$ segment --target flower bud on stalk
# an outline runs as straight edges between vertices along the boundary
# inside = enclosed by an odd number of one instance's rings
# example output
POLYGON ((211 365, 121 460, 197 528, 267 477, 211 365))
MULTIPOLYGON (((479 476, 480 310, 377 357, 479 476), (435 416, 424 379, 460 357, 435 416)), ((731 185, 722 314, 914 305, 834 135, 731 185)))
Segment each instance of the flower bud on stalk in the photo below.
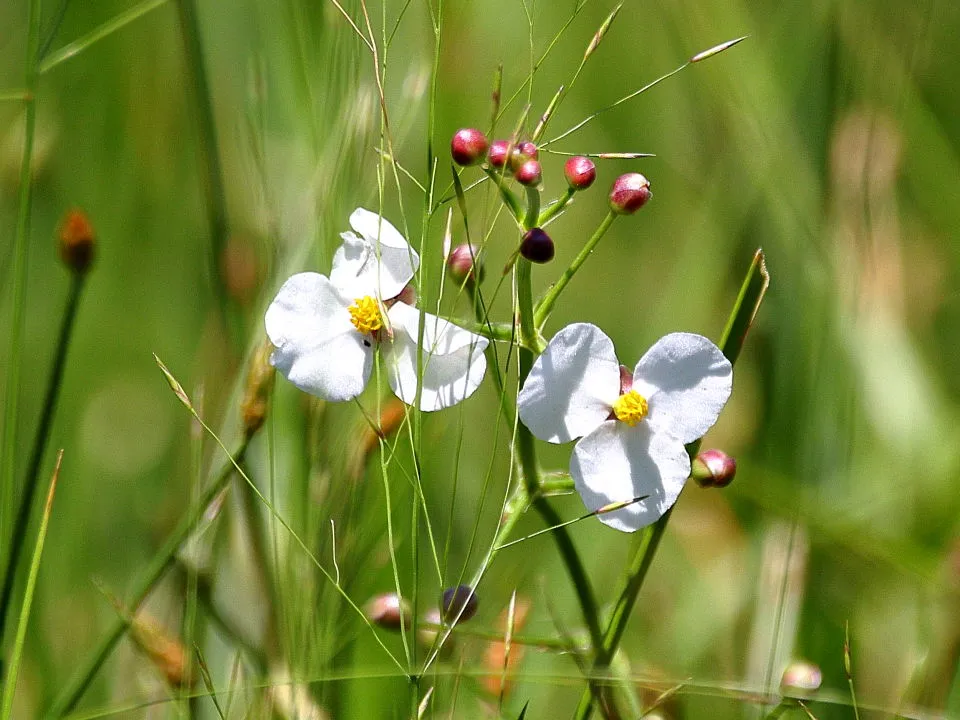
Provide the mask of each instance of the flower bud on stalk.
POLYGON ((460 585, 454 588, 446 589, 443 593, 441 604, 445 621, 451 623, 455 621, 466 622, 476 615, 479 605, 479 600, 472 588, 466 585, 460 585))
POLYGON ((451 141, 451 154, 455 162, 462 166, 469 166, 478 164, 483 161, 489 146, 488 140, 482 132, 473 128, 457 130, 451 141))
POLYGON ((535 160, 528 160, 521 165, 515 171, 515 176, 518 182, 526 186, 535 186, 540 183, 542 176, 542 169, 540 163, 535 160))
POLYGON ((395 593, 386 593, 372 598, 365 607, 365 615, 373 624, 386 629, 399 631, 404 627, 409 627, 413 624, 409 604, 395 593))
POLYGON ((524 234, 520 246, 520 254, 529 261, 542 264, 548 262, 553 259, 555 252, 554 243, 547 233, 542 228, 532 228, 524 234))
POLYGON ((170 635, 151 618, 141 612, 134 617, 130 625, 130 636, 137 648, 146 655, 150 661, 164 677, 170 686, 176 688, 188 688, 192 686, 193 680, 191 657, 183 643, 178 639, 170 635))
POLYGON ((822 682, 822 672, 817 665, 804 661, 797 661, 790 664, 784 671, 780 682, 781 693, 793 697, 803 697, 814 691, 818 690, 822 682))
POLYGON ((584 190, 590 187, 596 179, 596 167, 593 161, 589 158, 582 156, 575 156, 567 160, 564 166, 564 173, 569 185, 573 190, 578 191, 584 190))
POLYGON ((64 217, 59 230, 59 251, 62 261, 73 271, 79 274, 86 273, 93 261, 95 253, 95 237, 93 228, 86 214, 81 209, 71 209, 64 217))
POLYGON ((257 432, 262 426, 265 420, 271 392, 276 371, 269 361, 272 347, 269 342, 264 342, 252 355, 243 398, 240 408, 243 425, 245 433, 248 438, 257 432))
POLYGON ((509 160, 511 169, 516 172, 526 163, 532 160, 538 160, 539 156, 539 150, 535 143, 528 141, 524 141, 519 143, 514 147, 509 160))
POLYGON ((736 462, 734 458, 719 450, 711 449, 699 453, 691 465, 691 475, 701 487, 713 487, 722 488, 728 486, 736 476, 736 462))
POLYGON ((484 268, 479 257, 480 249, 477 245, 461 244, 452 250, 447 259, 447 269, 452 279, 459 284, 465 283, 470 286, 482 281, 484 276, 484 268))
POLYGON ((507 163, 510 146, 509 142, 505 140, 496 140, 490 146, 487 159, 490 166, 499 169, 504 168, 507 163))
POLYGON ((611 190, 609 197, 609 204, 612 210, 619 214, 632 214, 645 205, 652 196, 649 181, 642 175, 638 173, 628 173, 617 178, 611 190))

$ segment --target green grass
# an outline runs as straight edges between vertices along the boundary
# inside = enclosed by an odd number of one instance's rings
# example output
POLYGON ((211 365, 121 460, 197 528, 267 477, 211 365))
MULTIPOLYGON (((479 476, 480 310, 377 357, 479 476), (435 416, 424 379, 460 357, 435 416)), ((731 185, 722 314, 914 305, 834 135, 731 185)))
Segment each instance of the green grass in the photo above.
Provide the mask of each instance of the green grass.
MULTIPOLYGON (((591 663, 560 651, 590 642, 577 595, 550 532, 502 549, 483 572, 478 616, 459 628, 417 684, 401 673, 431 656, 412 635, 370 629, 339 591, 358 607, 399 584, 423 616, 444 590, 483 569, 515 470, 511 425, 490 375, 473 399, 437 414, 414 413, 364 459, 360 443, 391 395, 371 387, 358 403, 324 404, 277 378, 263 426, 239 462, 262 502, 173 396, 154 363, 154 352, 172 370, 199 415, 228 449, 241 446, 240 410, 249 359, 264 339, 263 312, 285 278, 301 269, 327 273, 348 216, 356 206, 381 209, 422 254, 421 307, 473 320, 469 295, 440 274, 448 207, 454 244, 467 239, 450 172, 448 140, 459 127, 491 128, 491 91, 502 62, 502 92, 494 137, 507 137, 525 116, 527 133, 565 85, 543 138, 556 136, 720 42, 747 35, 741 44, 678 73, 548 147, 559 152, 654 153, 653 158, 598 160, 598 181, 549 226, 558 257, 531 270, 534 302, 562 275, 607 213, 606 192, 618 173, 643 171, 655 196, 637 215, 616 221, 555 304, 543 330, 546 338, 571 321, 593 321, 613 338, 621 358, 636 358, 662 334, 680 329, 719 338, 755 248, 764 248, 772 284, 737 363, 733 398, 704 443, 737 456, 739 477, 726 491, 688 488, 674 510, 608 673, 621 708, 659 706, 667 717, 762 718, 775 709, 782 667, 800 657, 821 666, 824 688, 805 704, 817 719, 842 718, 869 717, 960 714, 958 420, 960 105, 954 59, 960 12, 950 2, 773 5, 732 0, 651 4, 627 0, 579 74, 583 53, 615 3, 391 2, 366 6, 379 62, 333 3, 198 3, 192 32, 176 1, 87 3, 45 4, 31 34, 24 0, 0 6, 0 181, 0 328, 9 339, 0 355, 5 390, 0 531, 4 561, 72 280, 56 256, 56 228, 69 207, 83 207, 97 230, 97 260, 85 284, 39 482, 50 479, 58 447, 65 455, 35 587, 24 556, 2 642, 5 677, 28 579, 33 589, 11 717, 41 717, 84 668, 112 627, 127 625, 100 588, 129 603, 158 555, 222 471, 231 490, 145 600, 144 610, 173 638, 193 637, 207 672, 189 688, 170 688, 149 658, 124 635, 79 698, 76 717, 260 717, 297 693, 336 719, 409 717, 432 688, 424 717, 571 717, 591 663), (501 635, 513 592, 530 608, 510 643, 522 656, 503 699, 484 689, 490 633, 501 635), (33 70, 23 62, 36 45, 47 49, 33 70), (21 172, 25 143, 32 153, 32 172, 21 172), (848 626, 852 681, 844 671, 848 626)), ((511 319, 511 277, 501 278, 520 234, 490 181, 471 189, 479 169, 462 174, 470 240, 485 245, 483 296, 495 323, 511 319)), ((638 541, 587 519, 565 528, 606 613, 638 541)), ((563 194, 562 155, 544 154, 544 202, 563 194)), ((570 448, 535 444, 544 471, 566 471, 570 448)), ((585 512, 576 493, 548 498, 549 507, 565 522, 585 512)), ((517 355, 498 343, 507 399, 517 387, 517 355)), ((540 532, 543 520, 532 511, 517 519, 510 540, 540 532)), ((359 1, 341 4, 364 36, 370 32, 359 1)), ((32 550, 40 533, 39 508, 24 542, 32 550)))

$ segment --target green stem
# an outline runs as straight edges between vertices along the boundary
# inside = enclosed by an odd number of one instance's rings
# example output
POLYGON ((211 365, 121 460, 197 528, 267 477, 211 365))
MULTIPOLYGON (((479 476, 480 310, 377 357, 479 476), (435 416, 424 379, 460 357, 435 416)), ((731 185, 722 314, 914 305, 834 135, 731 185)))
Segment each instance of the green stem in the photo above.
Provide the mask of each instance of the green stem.
POLYGON ((540 329, 548 318, 556 301, 567 285, 593 251, 599 241, 610 227, 617 216, 614 212, 610 211, 570 265, 564 272, 553 287, 548 291, 540 302, 534 314, 535 326, 540 329))
MULTIPOLYGON (((591 673, 595 675, 608 666, 618 647, 632 610, 653 560, 672 513, 672 507, 651 527, 647 527, 621 583, 622 587, 604 633, 604 640, 597 653, 591 673)), ((769 283, 769 276, 762 251, 758 249, 747 272, 720 342, 720 349, 733 365, 739 356, 748 331, 761 304, 769 283)), ((574 716, 574 720, 587 720, 592 712, 595 693, 588 688, 582 695, 574 716)), ((695 457, 700 444, 699 440, 687 446, 688 455, 695 457)))
POLYGON ((491 180, 496 186, 504 203, 510 210, 514 218, 519 222, 523 216, 523 211, 517 197, 506 184, 504 174, 485 165, 481 167, 491 180))
POLYGON ((576 190, 569 186, 563 196, 549 206, 540 214, 536 224, 537 227, 542 227, 564 210, 565 208, 574 197, 576 190))
POLYGON ((201 180, 206 200, 208 229, 211 241, 211 270, 214 280, 215 288, 222 310, 226 310, 226 288, 220 271, 222 254, 227 241, 228 231, 228 218, 221 163, 209 82, 204 63, 197 10, 195 0, 177 0, 176 4, 184 46, 187 72, 194 97, 199 133, 198 151, 202 167, 201 180))
POLYGON ((15 520, 2 588, 0 592, 0 641, 4 639, 9 606, 29 524, 36 498, 39 479, 40 468, 50 435, 50 431, 61 388, 68 350, 83 288, 85 275, 73 272, 67 305, 62 320, 53 363, 48 381, 40 418, 35 434, 15 520))
POLYGON ((253 561, 260 575, 264 590, 268 600, 267 613, 267 626, 264 636, 264 648, 268 656, 272 657, 277 655, 279 651, 276 614, 281 611, 275 576, 271 570, 266 542, 266 530, 260 510, 260 503, 253 491, 246 483, 242 483, 241 491, 243 508, 249 527, 253 561))
MULTIPOLYGON (((28 242, 31 218, 33 149, 36 124, 36 100, 38 80, 37 65, 37 51, 39 46, 41 17, 40 0, 30 0, 27 4, 27 38, 24 98, 25 122, 19 179, 17 224, 13 247, 11 333, 8 344, 9 356, 5 381, 3 433, 0 467, 0 545, 5 545, 7 540, 8 514, 13 509, 17 420, 19 415, 19 398, 28 269, 28 242)), ((11 573, 8 566, 6 574, 11 573)))
MULTIPOLYGON (((195 527, 203 518, 208 506, 229 483, 234 473, 234 461, 241 462, 246 451, 250 437, 245 437, 231 458, 224 463, 217 477, 203 493, 195 504, 182 519, 166 542, 134 584, 135 590, 124 604, 132 616, 168 570, 176 561, 176 555, 195 527)), ((124 618, 118 617, 74 678, 61 691, 45 715, 49 719, 60 718, 72 711, 116 645, 126 632, 128 624, 124 618)))

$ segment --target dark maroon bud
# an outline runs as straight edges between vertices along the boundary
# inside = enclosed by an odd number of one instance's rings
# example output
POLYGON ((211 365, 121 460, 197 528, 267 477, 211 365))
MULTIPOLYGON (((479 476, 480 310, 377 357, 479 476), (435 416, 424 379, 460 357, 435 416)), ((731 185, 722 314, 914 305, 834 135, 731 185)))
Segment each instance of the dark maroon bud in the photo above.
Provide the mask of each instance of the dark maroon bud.
POLYGON ((373 623, 381 627, 392 630, 399 630, 403 627, 410 627, 412 620, 409 606, 395 593, 387 593, 375 597, 367 603, 365 613, 367 618, 373 623))
POLYGON ((529 160, 515 170, 515 176, 518 182, 526 186, 536 186, 541 182, 542 170, 540 163, 535 160, 529 160))
POLYGON ((629 393, 632 389, 634 371, 628 367, 622 364, 619 366, 620 378, 620 396, 629 393))
POLYGON ((510 146, 509 142, 505 140, 495 140, 490 146, 488 153, 488 161, 491 166, 495 168, 502 168, 506 165, 508 157, 508 153, 510 146))
POLYGON ((553 259, 555 252, 554 243, 547 233, 542 228, 532 228, 524 234, 520 246, 520 254, 529 261, 537 263, 546 263, 553 259))
POLYGON ((570 187, 577 191, 584 190, 590 187, 596 179, 596 167, 594 163, 590 158, 582 156, 576 156, 568 159, 564 166, 564 173, 570 187))
POLYGON ((455 621, 464 622, 474 617, 478 609, 479 603, 478 599, 472 588, 466 585, 460 585, 454 588, 449 588, 443 592, 442 603, 443 616, 447 623, 451 623, 455 621))
POLYGON ((781 680, 781 693, 793 697, 804 697, 813 691, 818 690, 822 683, 822 672, 818 666, 805 661, 795 661, 784 670, 781 680))
POLYGON ((533 142, 527 141, 519 142, 514 148, 510 160, 511 169, 517 172, 522 165, 531 160, 538 160, 539 156, 539 151, 537 147, 533 142))
POLYGON ((461 244, 452 250, 447 259, 447 268, 451 277, 459 284, 469 281, 470 283, 482 281, 484 274, 484 269, 479 257, 480 249, 477 245, 461 244))
POLYGON ((638 173, 627 173, 617 178, 610 192, 609 203, 612 210, 619 214, 632 214, 641 208, 652 196, 649 181, 642 175, 638 173))
POLYGON ((736 472, 736 460, 720 450, 711 449, 700 452, 694 460, 691 466, 691 475, 701 487, 715 487, 720 488, 728 486, 734 479, 736 472))
POLYGON ((451 153, 454 161, 458 164, 464 166, 474 165, 483 161, 489 146, 487 139, 481 131, 471 128, 457 130, 451 141, 451 153))

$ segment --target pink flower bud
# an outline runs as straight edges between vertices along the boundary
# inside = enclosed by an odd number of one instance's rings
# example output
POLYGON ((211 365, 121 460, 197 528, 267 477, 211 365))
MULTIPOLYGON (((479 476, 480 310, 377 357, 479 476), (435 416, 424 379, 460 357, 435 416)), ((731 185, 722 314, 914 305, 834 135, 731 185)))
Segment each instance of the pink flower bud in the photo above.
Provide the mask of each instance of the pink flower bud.
POLYGON ((537 147, 533 142, 527 141, 519 142, 514 148, 510 160, 511 169, 517 172, 521 166, 531 160, 538 160, 539 156, 539 151, 537 147))
POLYGON ((496 140, 490 146, 488 154, 488 162, 492 167, 500 169, 504 167, 507 163, 509 146, 509 142, 505 140, 496 140))
POLYGON ((554 243, 547 233, 542 228, 533 228, 526 232, 522 239, 520 246, 520 254, 529 261, 537 263, 546 263, 553 259, 555 252, 554 243))
POLYGON ((412 620, 409 606, 395 593, 387 593, 375 597, 367 603, 365 610, 366 617, 373 623, 386 629, 399 630, 403 627, 410 627, 412 620))
POLYGON ((803 697, 809 693, 818 689, 822 682, 822 672, 818 666, 804 661, 792 662, 784 671, 781 680, 781 692, 792 697, 803 697))
POLYGON ((725 487, 733 481, 736 473, 736 460, 720 450, 711 449, 700 452, 692 463, 691 474, 701 487, 715 487, 720 488, 725 487))
POLYGON ((564 173, 570 187, 577 191, 585 190, 591 186, 595 180, 596 176, 596 167, 593 161, 589 158, 582 156, 576 156, 568 159, 564 166, 564 173))
POLYGON ((457 130, 451 141, 451 155, 456 163, 463 166, 475 165, 481 162, 485 156, 489 146, 487 138, 481 131, 471 128, 457 130))
POLYGON ((518 182, 526 186, 535 186, 540 183, 542 175, 542 169, 539 162, 535 160, 528 160, 515 170, 515 176, 518 182))
POLYGON ((632 214, 641 208, 652 196, 649 181, 642 175, 638 173, 629 173, 619 176, 614 183, 609 196, 609 204, 612 210, 619 214, 632 214))
POLYGON ((459 284, 466 282, 472 283, 482 281, 484 273, 484 269, 479 257, 480 249, 477 245, 461 244, 452 250, 447 259, 447 269, 451 277, 459 284))

